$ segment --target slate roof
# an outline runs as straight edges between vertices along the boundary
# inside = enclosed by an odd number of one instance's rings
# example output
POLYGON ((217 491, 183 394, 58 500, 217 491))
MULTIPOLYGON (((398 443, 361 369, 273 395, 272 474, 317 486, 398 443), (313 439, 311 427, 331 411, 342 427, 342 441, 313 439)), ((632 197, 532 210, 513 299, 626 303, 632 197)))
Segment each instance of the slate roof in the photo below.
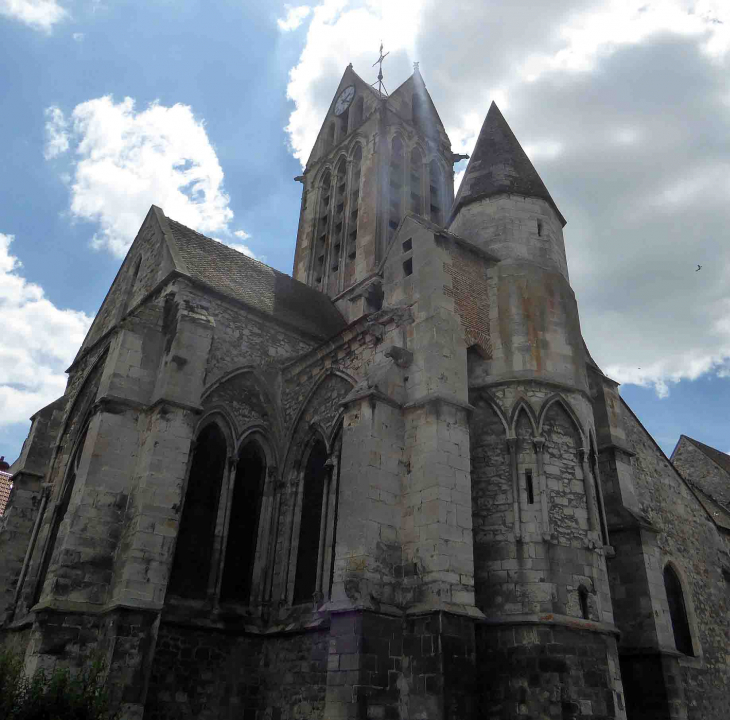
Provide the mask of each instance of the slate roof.
POLYGON ((452 209, 452 219, 456 214, 459 208, 475 200, 503 193, 510 193, 540 198, 548 202, 553 208, 564 226, 566 222, 537 172, 495 103, 492 102, 467 168, 452 209))
POLYGON ((684 438, 691 443, 730 476, 730 456, 724 453, 702 443, 687 436, 683 435, 684 438))
POLYGON ((241 302, 259 312, 292 326, 318 338, 328 339, 346 327, 346 322, 329 297, 291 277, 195 231, 171 219, 167 218, 179 255, 185 266, 181 270, 197 281, 228 297, 241 302))

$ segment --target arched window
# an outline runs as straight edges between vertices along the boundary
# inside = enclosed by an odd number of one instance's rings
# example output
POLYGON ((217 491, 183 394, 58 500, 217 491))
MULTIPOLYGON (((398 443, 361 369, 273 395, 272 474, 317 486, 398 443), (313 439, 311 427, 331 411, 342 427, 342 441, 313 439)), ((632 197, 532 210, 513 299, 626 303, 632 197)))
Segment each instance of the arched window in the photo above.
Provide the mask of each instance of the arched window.
POLYGON ((421 153, 416 147, 411 151, 410 158, 410 211, 419 215, 423 215, 422 188, 422 176, 423 162, 421 153))
POLYGON ((66 479, 51 527, 43 558, 38 582, 35 591, 35 603, 39 600, 56 546, 60 527, 67 513, 75 485, 79 467, 88 433, 88 426, 84 429, 77 444, 67 470, 66 479))
POLYGON ((248 602, 250 598, 262 501, 266 474, 266 461, 263 451, 257 442, 251 441, 242 447, 238 457, 228 527, 225 560, 221 589, 221 601, 231 600, 248 602))
POLYGON ((352 176, 350 194, 350 205, 349 232, 347 254, 349 259, 355 259, 356 255, 357 226, 359 214, 359 209, 360 187, 362 167, 362 147, 358 144, 355 149, 353 155, 353 159, 352 176))
POLYGON ((336 176, 334 192, 335 197, 334 202, 334 220, 332 232, 332 237, 330 263, 330 268, 333 287, 330 289, 334 292, 337 292, 337 274, 340 268, 342 245, 344 241, 345 223, 345 212, 347 169, 346 159, 343 156, 338 163, 336 169, 336 176))
POLYGON ((432 222, 441 225, 443 218, 443 186, 442 177, 437 161, 432 159, 429 166, 430 182, 430 218, 432 222))
POLYGON ((191 598, 204 597, 207 589, 220 491, 227 458, 227 445, 223 433, 216 424, 212 423, 204 428, 198 437, 193 454, 168 589, 170 593, 191 598))
POLYGON ((388 240, 392 238, 402 218, 402 202, 404 171, 405 164, 403 141, 397 136, 392 140, 389 173, 389 204, 388 227, 388 240))
POLYGON ((328 169, 324 174, 321 181, 319 194, 320 198, 319 205, 319 210, 315 233, 316 238, 314 247, 313 272, 315 283, 321 284, 325 273, 325 260, 328 247, 329 215, 331 208, 332 176, 328 169))
POLYGON ((675 570, 669 564, 665 567, 663 575, 676 649, 686 655, 693 656, 694 654, 690 629, 686 609, 681 581, 675 570))
POLYGON ((316 588, 324 494, 327 453, 324 442, 318 439, 311 448, 305 469, 299 537, 297 554, 295 584, 294 589, 294 603, 311 602, 313 598, 316 588))

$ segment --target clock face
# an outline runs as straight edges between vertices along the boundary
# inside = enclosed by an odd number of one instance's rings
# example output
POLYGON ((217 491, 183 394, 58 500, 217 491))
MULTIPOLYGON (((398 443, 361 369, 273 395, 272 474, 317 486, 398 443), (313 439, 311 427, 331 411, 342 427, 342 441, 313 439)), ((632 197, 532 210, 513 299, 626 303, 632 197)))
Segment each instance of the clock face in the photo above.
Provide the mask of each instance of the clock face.
POLYGON ((336 101, 335 108, 335 115, 340 115, 346 111, 355 95, 355 89, 354 85, 350 85, 341 92, 336 101))

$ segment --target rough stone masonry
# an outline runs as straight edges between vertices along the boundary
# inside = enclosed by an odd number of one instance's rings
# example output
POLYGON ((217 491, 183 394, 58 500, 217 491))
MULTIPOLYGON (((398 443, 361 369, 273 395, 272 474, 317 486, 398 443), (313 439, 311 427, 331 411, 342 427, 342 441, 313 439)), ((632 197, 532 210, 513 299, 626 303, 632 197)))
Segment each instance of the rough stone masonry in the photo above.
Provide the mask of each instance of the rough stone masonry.
POLYGON ((12 466, 13 490, 0 526, 0 643, 24 656, 26 670, 80 665, 99 655, 106 663, 108 688, 123 720, 219 719, 268 720, 365 718, 446 720, 590 718, 594 720, 725 719, 730 695, 730 508, 730 457, 683 437, 672 465, 586 351, 567 270, 562 215, 495 104, 491 105, 456 199, 453 186, 455 156, 419 70, 388 97, 372 89, 347 67, 304 172, 293 279, 199 234, 151 208, 72 366, 65 395, 36 414, 19 460, 12 466))

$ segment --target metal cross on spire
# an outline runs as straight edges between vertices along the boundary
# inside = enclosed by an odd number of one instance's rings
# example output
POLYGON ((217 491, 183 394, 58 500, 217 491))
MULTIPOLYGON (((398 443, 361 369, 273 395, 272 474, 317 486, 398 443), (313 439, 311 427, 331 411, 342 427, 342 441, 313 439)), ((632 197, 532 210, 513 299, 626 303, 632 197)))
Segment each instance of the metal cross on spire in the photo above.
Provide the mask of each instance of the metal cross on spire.
MULTIPOLYGON (((387 91, 383 83, 382 63, 385 58, 390 52, 383 54, 383 44, 381 40, 379 59, 372 66, 379 65, 379 72, 377 77, 378 91, 381 95, 388 95, 387 91)), ((372 85, 376 85, 375 81, 372 85)))

